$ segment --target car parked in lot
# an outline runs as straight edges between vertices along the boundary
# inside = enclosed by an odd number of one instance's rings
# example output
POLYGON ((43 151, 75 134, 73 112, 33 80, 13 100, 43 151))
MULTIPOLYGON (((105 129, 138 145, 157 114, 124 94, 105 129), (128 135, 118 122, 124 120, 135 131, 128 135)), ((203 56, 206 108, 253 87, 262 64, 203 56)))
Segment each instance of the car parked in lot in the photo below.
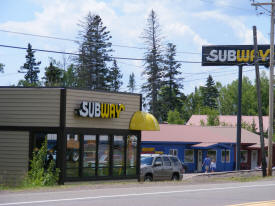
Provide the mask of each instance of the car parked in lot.
POLYGON ((143 181, 164 180, 180 180, 182 179, 184 170, 181 162, 176 156, 159 154, 143 154, 141 155, 140 176, 140 180, 143 181))

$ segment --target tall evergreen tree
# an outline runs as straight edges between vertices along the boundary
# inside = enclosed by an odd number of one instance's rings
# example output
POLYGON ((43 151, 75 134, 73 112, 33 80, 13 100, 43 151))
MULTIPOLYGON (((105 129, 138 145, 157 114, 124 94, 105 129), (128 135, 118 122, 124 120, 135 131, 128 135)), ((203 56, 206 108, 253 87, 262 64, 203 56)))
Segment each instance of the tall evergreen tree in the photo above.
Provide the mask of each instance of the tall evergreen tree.
MULTIPOLYGON (((38 77, 38 73, 40 73, 39 64, 40 66, 41 62, 36 62, 34 55, 35 52, 32 49, 32 47, 30 43, 28 45, 26 59, 26 63, 24 63, 24 65, 20 67, 19 73, 26 73, 24 77, 25 77, 25 80, 19 82, 25 82, 22 84, 32 86, 37 86, 39 83, 38 77)), ((20 83, 19 84, 20 86, 20 83)))
POLYGON ((182 73, 178 70, 180 70, 182 65, 175 60, 176 54, 176 45, 172 44, 173 43, 168 43, 164 61, 164 84, 165 86, 161 88, 161 91, 159 96, 160 102, 162 120, 166 120, 167 118, 167 112, 170 110, 174 111, 176 108, 179 112, 182 106, 180 89, 184 87, 183 86, 181 82, 183 78, 178 77, 182 73))
POLYGON ((160 113, 161 113, 158 101, 158 92, 162 86, 163 68, 163 58, 161 52, 162 43, 161 45, 162 38, 161 35, 160 27, 156 13, 152 10, 147 20, 147 26, 144 30, 143 38, 147 47, 147 50, 145 54, 145 63, 146 67, 143 73, 146 79, 146 83, 143 84, 142 89, 145 94, 146 101, 149 105, 149 111, 158 119, 160 119, 160 113))
POLYGON ((136 84, 135 77, 134 73, 131 73, 129 76, 129 82, 127 86, 129 89, 129 91, 133 93, 135 90, 136 84))
POLYGON ((79 86, 83 87, 87 87, 91 89, 108 89, 108 83, 109 85, 108 76, 109 70, 107 66, 106 62, 111 60, 110 53, 112 51, 111 47, 112 43, 108 41, 111 39, 110 32, 106 30, 106 26, 103 26, 103 23, 99 15, 92 15, 89 11, 89 13, 85 19, 80 25, 82 29, 79 34, 80 38, 79 45, 79 51, 80 55, 77 59, 78 69, 78 74, 79 86))
POLYGON ((109 75, 110 89, 112 91, 117 91, 115 92, 119 91, 119 90, 123 83, 121 80, 123 76, 118 66, 117 67, 117 63, 116 60, 113 60, 113 65, 110 69, 109 75))
POLYGON ((218 105, 217 104, 217 99, 219 95, 219 94, 214 81, 211 75, 209 75, 207 79, 206 85, 203 89, 203 104, 205 107, 209 107, 211 109, 217 109, 218 105))
POLYGON ((59 68, 52 62, 51 61, 49 66, 45 68, 45 76, 43 78, 45 81, 45 85, 50 87, 57 86, 62 86, 62 79, 64 74, 63 73, 62 69, 59 68))

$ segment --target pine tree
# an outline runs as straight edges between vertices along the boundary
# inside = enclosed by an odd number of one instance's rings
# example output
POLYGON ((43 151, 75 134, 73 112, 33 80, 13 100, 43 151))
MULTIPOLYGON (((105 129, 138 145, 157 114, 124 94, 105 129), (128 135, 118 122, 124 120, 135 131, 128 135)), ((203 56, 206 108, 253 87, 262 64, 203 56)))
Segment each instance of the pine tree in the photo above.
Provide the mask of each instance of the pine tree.
POLYGON ((217 109, 218 105, 217 104, 217 99, 219 95, 218 91, 215 85, 215 83, 211 75, 209 75, 209 77, 207 79, 206 85, 203 89, 203 105, 210 108, 211 109, 217 109))
POLYGON ((57 86, 61 86, 62 84, 62 79, 64 74, 63 73, 62 69, 59 68, 52 62, 51 61, 49 66, 45 68, 45 77, 42 78, 45 80, 45 85, 51 87, 57 86))
POLYGON ((24 86, 35 86, 39 85, 38 74, 39 72, 40 74, 39 64, 40 66, 41 62, 36 62, 34 55, 35 52, 32 49, 32 47, 30 43, 28 45, 26 59, 26 63, 22 66, 18 72, 21 73, 26 73, 24 77, 25 77, 25 80, 21 80, 19 83, 20 86, 20 82, 23 83, 24 86))
POLYGON ((129 76, 129 82, 127 86, 128 87, 130 92, 133 93, 135 90, 136 84, 135 77, 134 73, 131 73, 129 76))
POLYGON ((115 92, 119 91, 119 90, 123 83, 121 80, 123 76, 121 73, 120 69, 118 68, 116 60, 113 60, 113 65, 110 69, 109 75, 110 89, 112 91, 117 91, 115 92))
POLYGON ((158 92, 162 86, 163 68, 163 58, 161 53, 161 49, 162 45, 161 43, 162 39, 158 19, 155 12, 152 10, 147 20, 147 27, 144 31, 143 38, 147 47, 147 50, 145 54, 145 63, 146 67, 143 74, 146 79, 146 83, 143 84, 142 89, 145 94, 146 101, 149 105, 149 110, 159 121, 160 117, 160 113, 161 113, 158 101, 158 92))
POLYGON ((109 83, 108 78, 108 74, 109 70, 107 66, 106 62, 111 60, 109 53, 112 51, 111 46, 112 44, 108 41, 111 39, 110 32, 106 30, 106 28, 103 24, 101 19, 99 15, 93 15, 91 15, 90 11, 85 20, 80 25, 82 29, 79 34, 80 38, 79 45, 79 52, 80 54, 76 61, 78 65, 78 80, 79 86, 83 87, 87 87, 91 89, 108 89, 108 85, 109 83))
POLYGON ((162 120, 166 120, 167 118, 167 112, 170 110, 174 111, 176 109, 180 110, 182 106, 180 89, 184 87, 183 86, 181 82, 183 78, 178 77, 182 73, 178 70, 180 70, 182 65, 175 60, 176 52, 176 45, 171 44, 173 43, 168 43, 165 57, 164 62, 164 85, 166 85, 161 88, 161 92, 159 96, 160 100, 160 103, 162 120))

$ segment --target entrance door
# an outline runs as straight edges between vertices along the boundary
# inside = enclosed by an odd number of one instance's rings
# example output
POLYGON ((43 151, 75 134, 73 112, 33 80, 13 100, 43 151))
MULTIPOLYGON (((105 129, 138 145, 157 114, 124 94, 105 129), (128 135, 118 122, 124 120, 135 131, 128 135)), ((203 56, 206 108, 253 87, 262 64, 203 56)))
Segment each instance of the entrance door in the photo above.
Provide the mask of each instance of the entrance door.
POLYGON ((257 150, 252 150, 251 153, 251 169, 255 169, 257 166, 258 154, 257 150))
POLYGON ((198 150, 197 166, 197 172, 201 172, 202 170, 202 150, 198 150))

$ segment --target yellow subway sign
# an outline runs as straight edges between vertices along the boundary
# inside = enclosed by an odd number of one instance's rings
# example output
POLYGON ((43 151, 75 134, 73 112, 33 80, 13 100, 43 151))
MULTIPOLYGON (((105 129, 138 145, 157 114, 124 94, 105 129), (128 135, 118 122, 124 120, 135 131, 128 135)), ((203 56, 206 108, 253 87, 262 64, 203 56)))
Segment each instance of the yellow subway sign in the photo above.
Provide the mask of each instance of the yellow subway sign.
POLYGON ((93 102, 83 101, 81 104, 79 109, 76 109, 76 114, 77 114, 82 117, 97 118, 104 118, 108 119, 115 118, 119 118, 122 111, 125 111, 125 106, 122 104, 103 103, 97 102, 93 102))
MULTIPOLYGON (((222 45, 220 46, 203 46, 202 49, 202 66, 217 66, 219 65, 224 66, 241 65, 239 64, 253 65, 254 63, 255 53, 253 45, 222 45)), ((270 53, 270 46, 268 45, 259 45, 258 48, 259 65, 266 65, 269 63, 270 53)))

